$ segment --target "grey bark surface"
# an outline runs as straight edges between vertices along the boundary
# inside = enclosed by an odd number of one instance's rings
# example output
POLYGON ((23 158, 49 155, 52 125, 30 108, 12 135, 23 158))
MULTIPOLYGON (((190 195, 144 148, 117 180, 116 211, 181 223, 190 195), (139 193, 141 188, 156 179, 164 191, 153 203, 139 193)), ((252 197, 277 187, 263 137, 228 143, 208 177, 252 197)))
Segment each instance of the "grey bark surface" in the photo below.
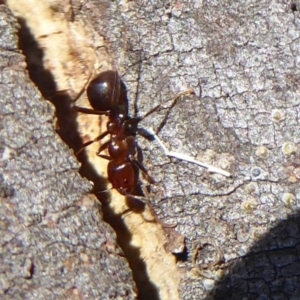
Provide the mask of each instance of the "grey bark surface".
MULTIPOLYGON (((176 230, 186 236, 187 256, 179 265, 183 272, 181 291, 182 299, 299 299, 299 220, 298 211, 300 196, 299 191, 299 95, 299 12, 291 7, 289 1, 183 1, 179 2, 153 1, 86 1, 81 5, 73 1, 73 15, 82 14, 88 18, 97 32, 105 38, 113 63, 127 86, 131 113, 142 115, 161 102, 168 106, 167 100, 186 89, 193 88, 197 96, 181 99, 170 112, 159 134, 170 149, 187 153, 229 170, 233 175, 232 180, 213 174, 208 174, 197 166, 165 157, 155 142, 138 137, 143 154, 143 163, 155 179, 152 202, 158 215, 164 222, 177 223, 176 230), (208 264, 215 261, 220 264, 212 267, 208 264)), ((54 261, 55 246, 64 250, 64 258, 72 251, 67 247, 74 246, 74 253, 91 251, 90 260, 96 262, 85 267, 95 275, 86 279, 83 272, 78 270, 68 273, 69 282, 85 277, 86 281, 84 287, 91 293, 100 291, 99 276, 101 270, 114 266, 118 273, 117 282, 124 292, 132 289, 131 281, 126 285, 129 274, 123 267, 124 262, 116 254, 114 264, 101 268, 97 262, 107 259, 107 253, 99 250, 101 245, 115 244, 106 234, 100 238, 94 236, 109 229, 97 229, 99 213, 81 210, 74 203, 77 189, 86 192, 89 188, 76 174, 78 166, 69 154, 61 155, 67 148, 62 143, 49 141, 53 135, 52 116, 44 117, 49 108, 35 93, 18 101, 21 86, 11 73, 15 70, 20 77, 21 55, 11 50, 18 49, 14 38, 12 43, 2 47, 8 57, 9 75, 2 75, 1 96, 6 95, 9 105, 1 105, 1 137, 3 145, 1 166, 3 175, 2 210, 4 232, 2 249, 10 255, 3 255, 2 289, 8 294, 18 289, 20 297, 44 284, 42 291, 61 295, 67 275, 58 272, 62 260, 54 261), (39 257, 47 257, 50 276, 32 272, 40 269, 35 266, 30 250, 39 257), (78 234, 78 226, 72 243, 64 242, 63 237, 70 234, 71 220, 83 230, 85 224, 90 235, 78 234), (55 214, 53 230, 39 223, 39 215, 55 214), (81 214, 98 214, 90 224, 81 214), (92 237, 99 247, 89 246, 87 239, 92 237), (30 234, 44 237, 33 242, 30 234), (59 211, 63 212, 64 222, 56 222, 60 217, 59 211), (13 85, 13 92, 6 92, 9 86, 6 81, 13 85), (37 246, 39 240, 43 241, 42 246, 37 246)), ((142 121, 144 127, 158 128, 165 117, 166 109, 142 121)), ((9 41, 13 34, 6 34, 5 39, 9 41)), ((41 268, 47 264, 41 259, 41 268)))
POLYGON ((115 235, 110 227, 102 221, 99 203, 95 197, 86 195, 91 189, 91 183, 78 174, 79 164, 71 151, 54 131, 54 110, 52 105, 45 101, 28 77, 24 56, 19 51, 17 34, 19 29, 17 21, 6 6, 0 4, 0 53, 1 57, 0 86, 0 220, 0 295, 0 299, 135 299, 135 286, 129 266, 116 243, 115 235))
MULTIPOLYGON (((90 1, 91 9, 83 7, 84 13, 93 17, 94 26, 107 39, 112 59, 128 88, 131 101, 131 113, 135 112, 134 99, 140 115, 186 89, 192 88, 197 92, 195 97, 184 97, 171 111, 159 135, 172 150, 188 153, 228 169, 233 173, 232 180, 207 173, 199 167, 165 157, 156 143, 139 138, 139 144, 143 151, 143 162, 157 182, 154 188, 157 196, 151 200, 163 222, 178 223, 176 230, 185 235, 187 240, 187 261, 180 266, 186 271, 181 288, 183 299, 300 299, 299 274, 299 184, 299 103, 300 99, 299 80, 299 14, 289 1, 170 1, 132 1, 123 6, 118 2, 105 2, 90 1), (223 258, 218 270, 203 270, 203 265, 217 259, 218 248, 222 253, 223 258), (195 245, 201 248, 193 264, 192 257, 196 252, 195 245), (99 20, 107 18, 104 26, 99 20)), ((161 111, 144 120, 142 126, 157 128, 164 117, 165 111, 161 111)))

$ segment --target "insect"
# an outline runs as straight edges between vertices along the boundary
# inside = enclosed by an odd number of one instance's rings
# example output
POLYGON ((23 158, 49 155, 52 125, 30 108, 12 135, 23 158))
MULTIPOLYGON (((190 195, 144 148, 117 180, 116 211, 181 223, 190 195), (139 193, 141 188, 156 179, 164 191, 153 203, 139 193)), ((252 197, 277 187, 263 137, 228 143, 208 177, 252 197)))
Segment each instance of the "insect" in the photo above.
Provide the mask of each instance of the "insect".
MULTIPOLYGON (((98 156, 109 160, 107 169, 108 179, 114 188, 124 195, 129 195, 137 184, 138 169, 142 171, 150 183, 155 182, 148 174, 145 168, 134 158, 137 151, 137 145, 134 137, 137 130, 137 124, 146 117, 158 109, 160 105, 156 106, 142 117, 137 117, 131 118, 128 114, 128 104, 125 87, 116 71, 108 70, 99 74, 88 84, 87 91, 88 99, 92 109, 80 107, 75 105, 73 107, 76 111, 88 114, 101 115, 105 115, 110 119, 107 123, 107 130, 94 139, 84 144, 78 153, 85 147, 104 138, 105 136, 110 135, 110 139, 99 147, 97 154, 98 156), (109 155, 101 154, 107 147, 109 155)), ((169 151, 151 128, 149 132, 159 144, 162 148, 166 155, 197 164, 208 169, 209 171, 219 173, 225 176, 230 176, 230 173, 221 169, 200 162, 185 154, 169 151)), ((173 100, 172 108, 175 104, 178 98, 186 94, 195 94, 191 89, 177 95, 173 100)))
POLYGON ((122 194, 127 195, 132 192, 137 183, 138 169, 142 170, 145 174, 149 182, 153 182, 153 179, 149 176, 144 168, 139 162, 134 159, 137 148, 136 142, 134 137, 137 125, 141 120, 156 110, 159 106, 154 107, 152 110, 142 117, 131 118, 128 114, 128 104, 126 94, 126 89, 119 76, 116 71, 108 70, 97 75, 89 84, 87 88, 87 96, 92 109, 85 108, 74 105, 72 108, 79 112, 97 115, 104 115, 108 117, 107 130, 93 140, 85 143, 79 152, 85 147, 104 138, 105 136, 110 135, 110 139, 99 147, 97 154, 99 156, 109 160, 107 169, 108 179, 111 183, 113 188, 117 189, 122 194), (109 156, 100 153, 107 148, 109 156))

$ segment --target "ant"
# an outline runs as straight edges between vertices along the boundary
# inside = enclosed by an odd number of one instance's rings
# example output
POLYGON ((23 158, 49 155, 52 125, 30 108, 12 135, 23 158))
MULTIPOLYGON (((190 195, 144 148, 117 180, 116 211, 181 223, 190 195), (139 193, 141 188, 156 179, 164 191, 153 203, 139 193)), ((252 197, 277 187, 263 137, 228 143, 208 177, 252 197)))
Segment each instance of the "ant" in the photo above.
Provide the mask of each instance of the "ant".
MULTIPOLYGON (((134 136, 137 130, 137 124, 146 117, 157 110, 162 105, 157 105, 142 117, 137 117, 131 118, 128 114, 128 105, 125 86, 116 71, 108 70, 97 75, 87 86, 87 96, 92 109, 85 108, 74 105, 73 109, 82 113, 107 116, 109 120, 107 124, 107 130, 94 139, 84 144, 77 154, 78 154, 87 146, 102 139, 109 134, 111 138, 100 146, 96 154, 100 157, 110 160, 107 167, 108 179, 114 188, 124 195, 129 195, 137 185, 138 168, 144 173, 148 182, 153 183, 154 181, 148 174, 146 170, 138 161, 134 159, 137 149, 137 145, 134 136), (108 147, 108 156, 100 153, 108 147)), ((197 164, 208 169, 209 171, 219 173, 225 176, 232 176, 229 172, 206 164, 198 161, 188 155, 168 150, 152 129, 149 132, 162 148, 166 155, 197 164)), ((180 96, 187 94, 195 94, 191 89, 177 95, 173 100, 172 108, 180 96)), ((84 87, 75 101, 80 97, 86 87, 84 87)))
POLYGON ((158 109, 159 105, 155 107, 144 116, 131 118, 128 114, 128 105, 125 87, 116 71, 108 70, 99 74, 88 84, 87 91, 88 100, 92 109, 85 108, 74 105, 72 108, 79 112, 97 115, 104 115, 108 117, 107 130, 94 139, 84 144, 77 154, 85 147, 93 143, 102 139, 109 134, 110 140, 101 145, 97 152, 98 156, 109 160, 107 171, 109 180, 114 188, 124 195, 130 194, 137 183, 137 167, 146 175, 148 182, 153 183, 154 181, 147 173, 145 169, 139 162, 134 159, 137 148, 136 142, 134 137, 138 123, 151 113, 158 109), (100 153, 108 147, 108 156, 100 153))

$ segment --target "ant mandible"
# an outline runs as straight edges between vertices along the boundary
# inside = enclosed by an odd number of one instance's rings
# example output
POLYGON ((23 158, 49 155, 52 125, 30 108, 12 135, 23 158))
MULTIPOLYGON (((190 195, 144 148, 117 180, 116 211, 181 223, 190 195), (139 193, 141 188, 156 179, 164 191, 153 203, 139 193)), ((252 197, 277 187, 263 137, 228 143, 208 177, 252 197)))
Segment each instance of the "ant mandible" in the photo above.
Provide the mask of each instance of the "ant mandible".
POLYGON ((88 100, 92 109, 85 108, 74 105, 72 108, 79 112, 97 115, 106 115, 109 119, 107 125, 107 130, 94 139, 84 144, 80 151, 85 147, 93 143, 102 139, 109 134, 110 140, 101 145, 97 152, 98 156, 110 160, 107 167, 108 179, 114 188, 124 195, 128 195, 136 185, 138 175, 136 169, 137 167, 146 174, 148 181, 153 181, 141 164, 134 159, 137 147, 134 136, 138 123, 144 118, 156 110, 159 105, 142 117, 129 118, 128 113, 128 106, 125 87, 116 71, 108 70, 99 74, 88 84, 87 91, 88 100), (102 151, 108 147, 108 156, 101 154, 102 151))

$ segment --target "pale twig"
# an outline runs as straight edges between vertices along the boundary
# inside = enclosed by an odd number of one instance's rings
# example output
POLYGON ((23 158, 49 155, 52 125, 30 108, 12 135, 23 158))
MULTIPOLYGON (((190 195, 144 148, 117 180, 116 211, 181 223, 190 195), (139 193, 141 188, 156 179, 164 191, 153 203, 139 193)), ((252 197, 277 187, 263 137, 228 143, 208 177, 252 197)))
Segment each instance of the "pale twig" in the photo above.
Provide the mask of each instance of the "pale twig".
POLYGON ((192 163, 196 164, 208 170, 208 172, 217 173, 223 175, 227 177, 231 177, 231 173, 222 169, 213 166, 196 160, 192 157, 188 155, 182 153, 171 151, 169 151, 161 140, 157 135, 151 127, 148 131, 155 139, 159 144, 163 150, 166 156, 173 157, 182 160, 192 163))

